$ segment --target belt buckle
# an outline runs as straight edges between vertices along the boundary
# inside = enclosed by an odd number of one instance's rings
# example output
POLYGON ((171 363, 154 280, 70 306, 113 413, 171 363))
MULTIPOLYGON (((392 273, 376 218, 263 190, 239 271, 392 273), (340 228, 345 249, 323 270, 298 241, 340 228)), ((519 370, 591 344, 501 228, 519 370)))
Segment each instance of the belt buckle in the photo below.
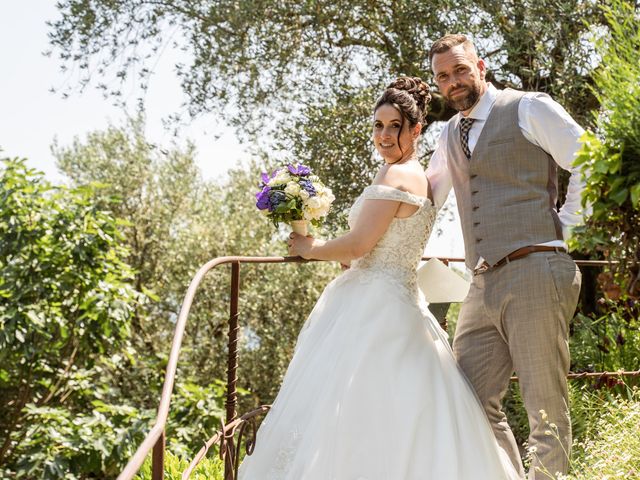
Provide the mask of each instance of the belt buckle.
POLYGON ((473 272, 474 276, 479 275, 486 272, 486 271, 490 269, 490 267, 486 262, 481 265, 481 266, 476 268, 473 272))

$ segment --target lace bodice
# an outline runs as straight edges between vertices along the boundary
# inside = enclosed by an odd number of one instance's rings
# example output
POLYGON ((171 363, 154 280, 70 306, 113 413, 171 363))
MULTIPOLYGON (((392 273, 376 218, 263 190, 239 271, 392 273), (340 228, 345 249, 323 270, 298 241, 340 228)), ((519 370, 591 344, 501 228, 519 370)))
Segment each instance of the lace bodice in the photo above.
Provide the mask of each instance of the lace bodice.
POLYGON ((353 261, 350 270, 354 272, 365 270, 367 274, 379 273, 387 275, 409 289, 411 294, 417 293, 417 277, 416 270, 422 256, 436 217, 437 210, 427 198, 418 196, 395 188, 382 185, 370 185, 364 189, 363 193, 357 198, 351 208, 348 219, 349 226, 353 227, 362 207, 364 200, 371 199, 394 200, 418 206, 418 210, 411 216, 403 218, 394 218, 383 236, 372 250, 364 256, 353 261))

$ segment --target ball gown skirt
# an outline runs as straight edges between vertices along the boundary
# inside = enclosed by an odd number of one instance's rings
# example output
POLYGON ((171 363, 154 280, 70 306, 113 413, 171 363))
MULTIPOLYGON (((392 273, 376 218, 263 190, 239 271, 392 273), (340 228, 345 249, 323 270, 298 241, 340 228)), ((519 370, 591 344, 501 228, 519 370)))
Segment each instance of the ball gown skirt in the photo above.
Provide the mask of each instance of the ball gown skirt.
POLYGON ((272 408, 259 429, 255 452, 244 459, 239 475, 240 480, 497 480, 518 478, 506 455, 497 445, 485 415, 472 390, 456 363, 444 332, 427 309, 423 298, 389 275, 366 269, 352 269, 345 272, 327 286, 300 332, 294 355, 272 408))

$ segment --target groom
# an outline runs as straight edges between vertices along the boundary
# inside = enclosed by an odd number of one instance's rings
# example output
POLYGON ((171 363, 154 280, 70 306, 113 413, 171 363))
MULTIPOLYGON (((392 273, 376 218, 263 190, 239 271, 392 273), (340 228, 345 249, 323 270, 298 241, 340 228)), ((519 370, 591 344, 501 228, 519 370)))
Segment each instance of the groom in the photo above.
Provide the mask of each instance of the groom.
POLYGON ((576 307, 581 281, 580 272, 566 250, 565 240, 570 228, 582 220, 579 210, 582 185, 579 171, 571 167, 583 131, 560 105, 544 94, 497 89, 485 80, 486 66, 478 57, 474 46, 464 35, 447 35, 434 43, 429 53, 436 84, 444 97, 459 112, 446 125, 427 170, 436 205, 443 204, 452 185, 455 192, 462 225, 467 266, 473 273, 472 285, 460 311, 453 348, 457 359, 484 407, 496 437, 522 476, 524 472, 516 443, 501 406, 513 370, 517 374, 530 425, 529 445, 534 453, 529 479, 553 479, 558 471, 566 474, 571 441, 566 375, 569 369, 568 326, 576 307), (566 201, 560 210, 556 211, 558 166, 572 171, 566 201), (554 435, 544 434, 554 429, 554 435))

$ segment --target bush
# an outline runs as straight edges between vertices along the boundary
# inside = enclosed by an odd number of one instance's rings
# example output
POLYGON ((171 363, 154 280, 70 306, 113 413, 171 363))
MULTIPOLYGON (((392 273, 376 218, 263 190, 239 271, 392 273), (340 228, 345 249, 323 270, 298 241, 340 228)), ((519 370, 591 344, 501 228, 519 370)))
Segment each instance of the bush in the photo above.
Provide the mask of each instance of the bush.
POLYGON ((596 117, 597 131, 584 133, 583 146, 576 160, 576 165, 581 166, 586 178, 586 188, 583 195, 583 201, 593 204, 593 213, 584 227, 577 229, 574 241, 584 250, 593 252, 598 250, 608 258, 621 261, 619 267, 614 270, 614 279, 621 290, 634 297, 640 296, 640 73, 640 36, 638 8, 631 1, 613 0, 603 10, 609 25, 609 33, 596 44, 603 60, 594 77, 594 91, 601 105, 596 117))
MULTIPOLYGON (((104 415, 91 403, 100 399, 96 393, 115 364, 111 358, 117 354, 126 354, 130 321, 134 308, 143 298, 131 285, 132 271, 123 259, 127 252, 120 246, 119 223, 93 203, 96 187, 92 185, 81 188, 52 187, 40 174, 26 167, 24 160, 2 159, 0 189, 0 432, 3 442, 0 446, 0 461, 8 470, 15 468, 28 478, 55 478, 75 461, 72 455, 51 463, 40 454, 66 448, 64 441, 75 442, 71 437, 77 434, 79 443, 88 424, 100 428, 93 415, 104 415), (72 434, 67 429, 79 430, 72 434)), ((101 461, 89 453, 83 462, 90 471, 101 461)))
MULTIPOLYGON (((216 456, 203 459, 190 477, 192 480, 223 480, 224 466, 220 458, 216 456)), ((182 473, 188 466, 190 461, 183 459, 176 455, 169 453, 165 456, 164 471, 164 478, 167 480, 182 480, 182 473)), ((145 462, 139 473, 134 480, 151 480, 152 467, 151 458, 148 458, 145 462)))
MULTIPOLYGON (((133 272, 124 259, 128 253, 119 230, 120 224, 105 208, 105 201, 96 201, 96 185, 73 188, 51 186, 40 174, 27 168, 23 160, 3 159, 0 181, 0 438, 1 478, 58 479, 114 478, 140 444, 156 415, 162 372, 166 365, 161 356, 144 356, 134 350, 129 342, 134 311, 146 299, 132 287, 133 272)), ((201 441, 219 427, 222 417, 224 386, 210 379, 201 386, 184 374, 175 388, 167 431, 169 449, 181 455, 190 454, 201 446, 201 441)))

